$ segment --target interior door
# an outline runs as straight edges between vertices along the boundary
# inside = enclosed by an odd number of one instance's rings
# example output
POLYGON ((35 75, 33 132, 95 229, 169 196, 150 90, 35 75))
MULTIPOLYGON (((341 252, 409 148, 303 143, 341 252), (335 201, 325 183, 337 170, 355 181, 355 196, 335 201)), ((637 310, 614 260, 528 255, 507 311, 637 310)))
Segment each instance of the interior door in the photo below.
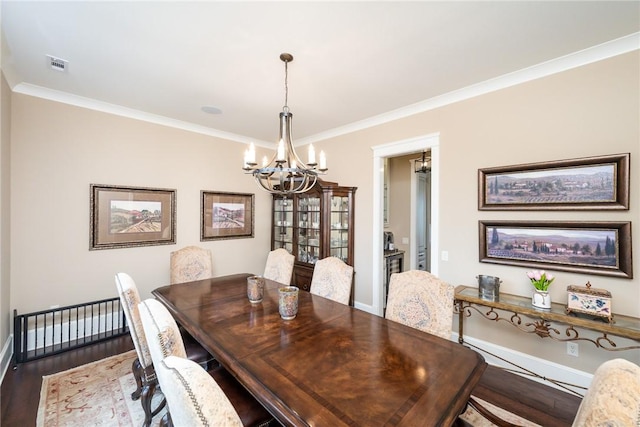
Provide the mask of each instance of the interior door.
POLYGON ((430 263, 429 233, 430 229, 429 210, 429 199, 430 185, 428 173, 418 173, 416 177, 416 267, 417 270, 430 271, 430 263))

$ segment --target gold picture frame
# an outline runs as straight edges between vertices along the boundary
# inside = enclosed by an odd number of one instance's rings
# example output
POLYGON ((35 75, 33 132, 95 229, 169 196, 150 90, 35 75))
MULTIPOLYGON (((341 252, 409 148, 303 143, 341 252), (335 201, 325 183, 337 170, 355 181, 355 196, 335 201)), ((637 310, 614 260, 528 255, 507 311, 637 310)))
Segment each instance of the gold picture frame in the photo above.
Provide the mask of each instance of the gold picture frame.
POLYGON ((201 191, 201 241, 242 238, 254 238, 254 194, 244 193, 221 192, 205 191, 201 191))
POLYGON ((90 250, 108 249, 171 244, 176 244, 176 189, 167 189, 90 184, 90 250))
POLYGON ((478 169, 478 210, 629 210, 629 200, 630 153, 620 154, 499 167, 478 169))
POLYGON ((479 220, 479 261, 485 263, 522 266, 580 273, 585 273, 631 279, 633 275, 631 241, 631 222, 612 222, 603 221, 593 222, 571 221, 487 221, 479 220))

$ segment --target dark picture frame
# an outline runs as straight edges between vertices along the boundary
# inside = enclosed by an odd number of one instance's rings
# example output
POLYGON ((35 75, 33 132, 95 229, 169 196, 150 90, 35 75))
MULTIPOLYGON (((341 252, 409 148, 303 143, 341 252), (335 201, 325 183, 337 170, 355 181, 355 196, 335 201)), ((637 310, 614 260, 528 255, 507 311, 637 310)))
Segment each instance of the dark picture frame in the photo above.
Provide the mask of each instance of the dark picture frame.
POLYGON ((176 189, 169 189, 90 184, 90 250, 108 249, 171 244, 176 244, 176 189))
POLYGON ((478 210, 629 210, 629 197, 630 153, 620 154, 508 166, 478 169, 478 210))
POLYGON ((224 239, 245 238, 254 238, 254 194, 244 193, 218 192, 206 191, 201 191, 201 241, 224 239))
POLYGON ((632 279, 631 222, 523 221, 487 221, 479 220, 479 262, 512 265, 626 278, 632 279))

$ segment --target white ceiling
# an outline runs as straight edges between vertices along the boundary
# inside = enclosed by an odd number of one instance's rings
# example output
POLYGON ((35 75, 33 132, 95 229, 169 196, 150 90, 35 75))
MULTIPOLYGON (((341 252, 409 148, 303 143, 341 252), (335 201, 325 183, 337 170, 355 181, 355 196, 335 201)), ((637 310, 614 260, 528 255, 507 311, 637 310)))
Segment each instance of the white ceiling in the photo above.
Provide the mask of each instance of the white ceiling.
POLYGON ((353 2, 232 2, 142 1, 114 2, 2 1, 1 8, 3 38, 2 68, 12 88, 26 92, 46 91, 50 97, 80 97, 135 110, 218 132, 230 133, 231 140, 253 139, 263 143, 278 139, 278 115, 284 103, 284 66, 278 56, 287 51, 296 58, 289 66, 289 107, 294 115, 293 130, 294 142, 361 121, 640 31, 640 1, 515 1, 437 2, 433 1, 353 2), (46 60, 48 54, 69 61, 67 73, 52 70, 46 60), (205 104, 222 109, 222 114, 214 115, 200 111, 205 104))

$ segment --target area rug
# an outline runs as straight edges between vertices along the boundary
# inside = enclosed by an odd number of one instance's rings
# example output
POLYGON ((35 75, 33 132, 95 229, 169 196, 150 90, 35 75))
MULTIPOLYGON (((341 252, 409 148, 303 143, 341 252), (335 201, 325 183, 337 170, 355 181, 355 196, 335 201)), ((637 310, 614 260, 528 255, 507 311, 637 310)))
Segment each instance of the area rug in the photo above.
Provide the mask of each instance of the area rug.
MULTIPOLYGON (((139 401, 133 401, 130 396, 136 388, 135 380, 131 372, 131 365, 136 356, 134 350, 52 375, 43 377, 41 392, 36 424, 37 427, 85 427, 90 426, 117 427, 142 426, 144 419, 144 414, 139 401)), ((473 397, 483 406, 502 419, 523 427, 541 427, 480 399, 473 397)), ((495 426, 470 407, 461 417, 475 427, 490 427, 495 426)), ((163 413, 154 417, 152 426, 158 426, 163 413)), ((154 407, 162 397, 159 393, 154 398, 154 407)))
MULTIPOLYGON (((541 427, 540 425, 525 419, 494 405, 475 396, 472 396, 476 401, 495 416, 516 426, 525 427, 541 427)), ((468 409, 459 417, 461 418, 470 424, 475 427, 492 427, 497 425, 490 422, 474 409, 469 406, 468 409)))
MULTIPOLYGON (((144 414, 139 400, 133 401, 130 396, 137 387, 131 369, 132 363, 136 356, 135 351, 129 352, 114 356, 49 376, 44 376, 41 391, 36 423, 36 427, 85 427, 90 426, 115 427, 142 426, 144 419, 144 414)), ((162 413, 153 418, 152 426, 159 426, 162 413)), ((153 407, 163 398, 158 392, 154 398, 153 407)))

